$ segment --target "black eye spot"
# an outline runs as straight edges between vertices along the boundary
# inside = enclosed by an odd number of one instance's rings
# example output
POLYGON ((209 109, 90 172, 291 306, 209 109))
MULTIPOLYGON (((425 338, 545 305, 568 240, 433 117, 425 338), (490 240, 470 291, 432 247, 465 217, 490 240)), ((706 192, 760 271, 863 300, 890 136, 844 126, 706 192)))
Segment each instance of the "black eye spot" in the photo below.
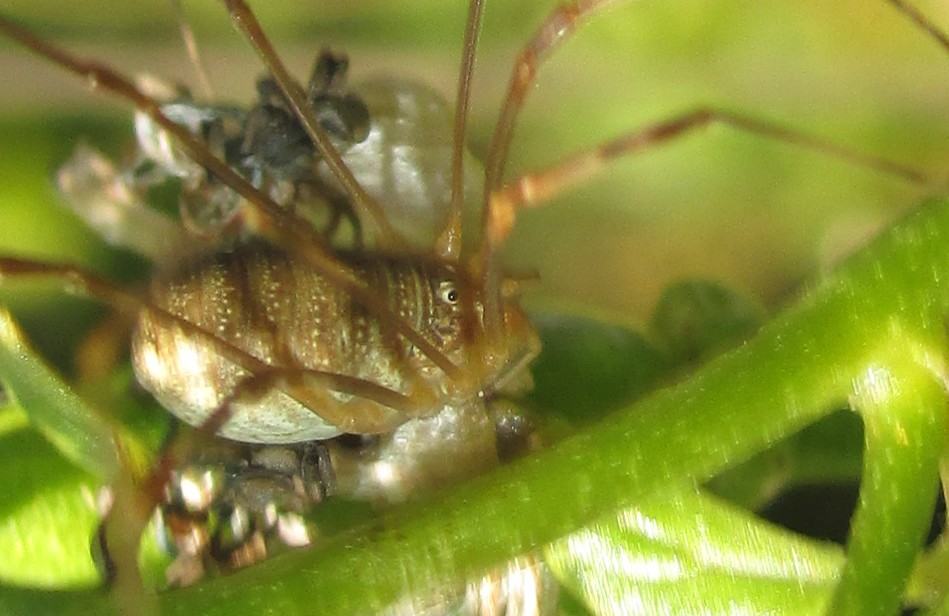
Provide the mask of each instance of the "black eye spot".
POLYGON ((445 281, 440 283, 438 291, 442 301, 449 304, 456 304, 460 298, 460 294, 452 281, 445 281))

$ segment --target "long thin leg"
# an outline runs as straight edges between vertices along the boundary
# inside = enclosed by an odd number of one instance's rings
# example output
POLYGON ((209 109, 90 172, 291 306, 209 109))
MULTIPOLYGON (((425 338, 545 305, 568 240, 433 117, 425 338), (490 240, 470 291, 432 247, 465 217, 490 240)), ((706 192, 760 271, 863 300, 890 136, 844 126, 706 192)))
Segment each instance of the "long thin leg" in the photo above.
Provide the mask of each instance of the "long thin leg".
MULTIPOLYGON (((388 416, 380 417, 380 405, 411 416, 417 415, 433 405, 434 401, 422 385, 413 388, 413 395, 409 396, 356 377, 299 368, 274 368, 211 332, 173 314, 146 299, 117 287, 95 275, 68 264, 53 264, 0 256, 0 284, 8 277, 43 277, 58 280, 68 292, 102 300, 116 309, 133 317, 146 310, 166 327, 177 327, 188 335, 208 341, 225 358, 258 378, 262 382, 271 383, 301 404, 342 429, 371 433, 390 429, 400 421, 398 417, 388 416), (337 401, 325 389, 360 398, 351 404, 337 401)), ((256 394, 260 393, 248 385, 247 389, 256 394)), ((221 426, 215 425, 213 432, 221 426)))
POLYGON ((886 0, 898 10, 934 39, 940 46, 949 52, 949 36, 927 17, 916 8, 910 5, 903 0, 886 0))
POLYGON ((200 431, 208 436, 216 434, 228 421, 232 415, 235 404, 257 402, 274 389, 285 392, 346 433, 373 434, 389 432, 405 421, 407 417, 418 417, 431 411, 435 403, 434 393, 422 384, 412 387, 412 394, 404 394, 372 382, 342 374, 296 367, 268 367, 239 382, 233 391, 199 427, 200 431), (345 402, 333 396, 330 391, 353 396, 345 402))
POLYGON ((152 499, 151 510, 163 499, 164 489, 173 471, 201 441, 214 436, 230 419, 237 404, 258 402, 272 390, 300 392, 302 396, 325 410, 339 421, 338 426, 346 431, 356 433, 378 433, 390 431, 401 422, 395 413, 385 413, 384 405, 408 415, 418 416, 432 409, 434 392, 422 387, 411 395, 405 395, 375 384, 343 375, 299 368, 269 368, 240 380, 233 390, 195 431, 173 439, 164 450, 145 483, 145 492, 152 499), (326 387, 353 395, 353 400, 342 403, 325 394, 326 387))
POLYGON ((187 19, 182 5, 180 0, 171 0, 171 6, 178 24, 181 36, 200 87, 205 100, 213 100, 213 89, 209 80, 208 73, 202 60, 194 33, 187 19))
POLYGON ((484 293, 484 315, 485 329, 490 337, 496 338, 502 335, 502 323, 500 289, 501 277, 497 253, 498 241, 508 233, 495 230, 513 224, 513 210, 503 204, 492 204, 494 194, 501 186, 510 145, 517 118, 543 62, 588 19, 598 10, 613 4, 616 0, 572 0, 559 5, 552 11, 522 49, 515 62, 485 162, 484 200, 479 254, 474 264, 475 273, 482 278, 484 293), (509 220, 498 220, 504 215, 509 220))
POLYGON ((522 49, 515 63, 488 153, 485 168, 485 198, 499 187, 502 182, 509 147, 517 118, 543 62, 588 19, 597 11, 612 4, 618 0, 575 0, 558 6, 549 15, 522 49))
MULTIPOLYGON (((197 430, 183 432, 172 438, 162 450, 156 462, 141 482, 136 482, 130 473, 123 473, 113 491, 115 503, 100 527, 99 548, 106 563, 112 563, 110 581, 127 586, 140 585, 136 556, 138 552, 138 541, 152 512, 165 500, 166 488, 175 470, 207 439, 213 436, 230 419, 235 404, 256 402, 275 389, 286 391, 305 388, 313 392, 330 383, 341 390, 349 389, 357 398, 340 409, 340 413, 351 413, 357 423, 379 422, 381 408, 366 399, 358 399, 358 395, 370 393, 370 389, 375 388, 382 402, 402 407, 403 412, 416 411, 423 407, 431 408, 429 401, 424 394, 413 399, 379 386, 343 376, 308 370, 270 368, 241 380, 231 393, 197 430)), ((377 431, 392 430, 382 421, 377 431)))
MULTIPOLYGON (((588 176, 607 161, 627 152, 639 151, 649 143, 656 143, 697 126, 718 122, 793 144, 824 152, 850 162, 903 177, 914 182, 927 182, 917 171, 881 158, 867 155, 802 133, 716 109, 704 108, 689 116, 656 125, 655 135, 648 129, 623 136, 571 158, 547 172, 527 175, 511 183, 512 187, 502 189, 504 169, 511 140, 518 115, 544 61, 584 23, 598 11, 611 5, 618 0, 575 0, 555 8, 521 51, 516 61, 486 160, 484 231, 486 236, 494 234, 494 241, 498 240, 497 229, 502 230, 501 236, 505 236, 513 217, 512 205, 539 203, 562 186, 588 176)), ((921 14, 901 0, 887 0, 923 28, 949 50, 949 38, 921 14)), ((482 246, 482 253, 493 252, 492 246, 482 246)))
MULTIPOLYGON (((34 276, 56 279, 71 293, 97 298, 112 305, 115 309, 133 316, 146 309, 167 326, 175 326, 194 336, 202 337, 211 342, 220 353, 250 373, 198 429, 198 435, 209 436, 217 432, 231 416, 233 405, 240 401, 252 401, 275 389, 284 392, 345 431, 369 433, 389 431, 408 417, 420 415, 434 407, 434 394, 422 385, 414 387, 409 396, 371 382, 344 375, 305 369, 271 367, 211 333, 162 309, 145 299, 123 290, 96 276, 71 265, 46 263, 0 256, 0 284, 7 278, 34 276), (329 390, 354 396, 350 402, 341 402, 330 395, 329 390)), ((166 486, 175 467, 198 443, 192 438, 174 442, 162 454, 139 489, 127 463, 113 488, 114 502, 100 528, 99 545, 107 570, 107 580, 123 604, 129 605, 128 597, 137 596, 142 586, 136 560, 140 536, 150 515, 163 499, 166 486)))
POLYGON ((483 229, 477 266, 484 290, 485 329, 498 336, 501 330, 500 297, 500 271, 497 261, 499 248, 513 227, 518 209, 536 207, 570 186, 588 178, 619 157, 636 154, 715 123, 833 156, 845 161, 892 175, 916 184, 927 184, 933 181, 914 169, 880 157, 868 155, 798 131, 724 110, 706 107, 632 131, 606 142, 578 152, 549 168, 524 175, 491 191, 486 198, 483 229))
POLYGON ((547 201, 554 195, 575 184, 588 178, 619 157, 636 154, 714 124, 721 124, 740 131, 773 139, 784 143, 827 154, 859 166, 875 170, 917 184, 927 184, 933 181, 917 170, 883 158, 865 154, 780 125, 719 109, 706 107, 629 132, 611 140, 573 154, 550 168, 522 175, 494 191, 489 197, 486 230, 490 245, 497 245, 503 241, 513 226, 517 209, 534 207, 547 201))
POLYGON ((308 262, 322 274, 345 290, 384 324, 413 344, 451 378, 458 379, 461 373, 448 357, 427 340, 404 319, 397 315, 378 297, 347 267, 336 259, 322 243, 321 238, 306 222, 278 205, 254 187, 209 150, 204 144, 183 127, 175 123, 162 112, 160 103, 142 92, 130 80, 104 64, 80 59, 53 45, 0 15, 0 33, 66 70, 84 78, 93 86, 130 102, 175 138, 187 155, 247 200, 247 204, 257 216, 260 234, 308 262))
POLYGON ((461 67, 459 73, 455 105, 451 175, 451 193, 449 207, 449 217, 437 240, 436 251, 441 257, 457 262, 460 257, 462 242, 462 215, 464 191, 464 160, 468 114, 470 107, 470 91, 476 57, 477 39, 482 23, 484 0, 471 0, 466 25, 461 67))
POLYGON ((293 217, 255 188, 222 160, 214 155, 204 144, 184 128, 171 120, 162 112, 160 103, 145 94, 128 79, 110 67, 94 61, 86 61, 72 55, 40 38, 4 17, 0 17, 0 33, 67 70, 85 79, 92 88, 104 90, 130 102, 140 111, 144 113, 175 138, 190 158, 205 168, 238 193, 257 211, 257 215, 274 227, 295 226, 293 217))
POLYGON ((349 196, 362 224, 371 231, 379 247, 387 249, 399 249, 403 244, 389 223, 380 204, 361 187, 342 159, 325 130, 321 127, 311 106, 307 103, 303 88, 289 73, 267 37, 253 13, 243 0, 223 0, 233 21, 253 46, 286 97, 296 116, 305 129, 335 177, 349 196))

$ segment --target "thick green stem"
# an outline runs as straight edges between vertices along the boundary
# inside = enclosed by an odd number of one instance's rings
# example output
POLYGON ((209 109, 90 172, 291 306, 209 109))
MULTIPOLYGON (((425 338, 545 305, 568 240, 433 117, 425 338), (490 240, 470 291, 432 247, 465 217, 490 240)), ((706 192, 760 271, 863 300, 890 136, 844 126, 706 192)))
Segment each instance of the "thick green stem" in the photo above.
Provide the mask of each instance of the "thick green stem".
MULTIPOLYGON (((904 336, 926 341, 942 340, 949 307, 949 200, 930 203, 889 231, 811 292, 798 305, 770 323, 747 345, 708 364, 688 381, 662 391, 547 450, 445 493, 437 501, 401 507, 368 528, 356 529, 306 551, 287 554, 225 578, 159 596, 164 612, 170 614, 233 614, 238 605, 246 613, 303 614, 347 614, 373 612, 406 593, 425 593, 436 587, 455 586, 506 558, 532 550, 670 485, 704 481, 848 402, 853 382, 879 361, 881 345, 897 344, 901 351, 909 348, 918 365, 942 364, 940 348, 904 346, 904 336)), ((868 527, 885 523, 887 514, 875 510, 892 502, 875 496, 866 500, 868 527)), ((921 379, 913 374, 904 377, 912 387, 921 379)), ((863 564, 856 571, 859 578, 867 574, 863 564)), ((909 513, 901 512, 896 519, 906 521, 909 513)))
POLYGON ((828 614, 837 615, 883 616, 898 613, 905 584, 929 526, 938 488, 938 463, 945 444, 947 397, 941 379, 912 361, 904 358, 894 358, 879 364, 870 364, 855 382, 855 407, 860 411, 865 423, 865 439, 864 470, 858 507, 853 522, 847 548, 848 558, 828 614))
POLYGON ((115 476, 119 468, 114 432, 104 418, 89 407, 45 364, 37 361, 25 338, 5 306, 0 305, 0 372, 3 376, 3 383, 24 407, 30 409, 30 419, 66 457, 87 471, 100 477, 110 478, 115 476))
POLYGON ((707 366, 686 383, 661 392, 549 450, 456 489, 436 502, 402 508, 383 518, 374 529, 348 534, 313 550, 278 558, 243 573, 162 596, 171 612, 227 613, 231 601, 261 605, 285 614, 300 613, 301 607, 317 605, 324 614, 366 612, 385 606, 401 594, 456 584, 501 560, 541 545, 683 478, 703 480, 797 430, 845 402, 853 383, 878 356, 880 341, 907 330, 919 339, 938 340, 949 308, 949 287, 944 282, 949 265, 949 202, 937 202, 923 208, 849 262, 838 275, 815 289, 799 306, 772 322, 749 344, 707 366))

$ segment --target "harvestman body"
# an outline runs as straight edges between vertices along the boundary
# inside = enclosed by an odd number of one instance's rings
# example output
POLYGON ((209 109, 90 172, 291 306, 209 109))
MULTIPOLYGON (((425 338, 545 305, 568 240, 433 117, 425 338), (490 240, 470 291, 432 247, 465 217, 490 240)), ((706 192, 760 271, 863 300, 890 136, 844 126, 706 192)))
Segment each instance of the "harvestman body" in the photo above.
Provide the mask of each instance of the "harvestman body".
MULTIPOLYGON (((248 119, 275 97, 281 107, 303 109, 301 118, 274 127, 275 110, 254 126, 238 110, 175 101, 160 103, 110 69, 74 59, 5 21, 5 33, 137 104, 140 151, 162 178, 181 177, 184 222, 209 218, 225 229, 238 214, 219 203, 241 205, 240 233, 263 236, 267 241, 238 239, 215 251, 194 250, 177 266, 155 278, 148 299, 137 298, 74 268, 4 259, 4 274, 44 274, 72 279, 84 291, 138 314, 131 350, 138 379, 170 410, 202 431, 245 442, 287 444, 328 440, 342 433, 393 434, 367 454, 363 449, 352 462, 351 494, 379 500, 399 500, 415 492, 497 464, 494 429, 483 399, 513 382, 537 352, 538 340, 525 315, 502 294, 499 276, 490 275, 493 292, 476 279, 490 274, 459 260, 460 228, 456 219, 444 233, 444 255, 412 256, 373 200, 356 183, 326 135, 313 100, 295 101, 297 84, 281 83, 281 66, 248 119), (306 188, 317 202, 338 189, 358 221, 356 249, 367 235, 381 252, 332 249, 333 229, 317 229, 295 214, 301 205, 295 197, 306 188), (295 132, 311 133, 313 148, 303 143, 301 154, 265 167, 258 149, 232 156, 228 143, 281 138, 267 153, 281 155, 301 141, 283 137, 295 132), (375 459, 391 470, 380 481, 361 471, 375 459), (330 166, 335 184, 330 185, 312 171, 320 161, 330 166), (212 217, 188 206, 204 195, 212 217)), ((139 208, 142 194, 156 178, 108 170, 77 183, 104 163, 95 153, 80 152, 60 178, 77 210, 84 196, 118 186, 132 196, 114 206, 139 208)), ((173 516, 195 506, 176 485, 170 492, 173 516)), ((276 465, 259 463, 240 452, 230 458, 270 473, 276 465)), ((316 463, 317 483, 326 484, 332 474, 324 461, 316 463)), ((358 99, 342 97, 347 109, 358 108, 358 99)), ((254 556, 238 555, 237 566, 254 556)), ((232 8, 252 19, 244 6, 232 8)), ((339 466, 348 465, 343 451, 339 466)))
MULTIPOLYGON (((225 228, 236 219, 239 237, 225 248, 191 254, 176 268, 155 278, 149 298, 138 297, 72 267, 0 257, 0 276, 41 275, 57 277, 135 316, 138 324, 131 345, 138 379, 174 414, 204 432, 247 443, 291 445, 241 462, 279 477, 315 473, 318 486, 329 482, 328 456, 343 479, 339 489, 352 495, 391 501, 469 475, 497 463, 496 423, 484 401, 498 392, 518 389, 539 346, 536 335, 499 269, 497 251, 512 228, 517 209, 543 203, 551 194, 587 177, 617 156, 635 153, 714 122, 812 148, 916 180, 915 172, 753 119, 706 107, 638 130, 568 158, 555 167, 505 182, 504 167, 517 116, 543 60, 608 0, 589 0, 559 7, 545 21, 518 57, 485 165, 483 226, 475 254, 461 256, 464 145, 469 87, 483 2, 472 0, 455 113, 448 215, 430 254, 415 256, 380 204, 366 192, 336 149, 360 140, 360 101, 339 84, 337 68, 316 69, 307 91, 291 78, 247 7, 239 0, 224 0, 234 18, 272 73, 260 90, 260 105, 234 121, 244 111, 185 104, 177 112, 110 68, 77 59, 0 17, 0 32, 99 87, 134 104, 155 141, 140 141, 170 176, 173 161, 183 162, 184 191, 198 220, 206 203, 225 203, 222 216, 214 206, 211 218, 225 228), (356 242, 351 252, 334 247, 335 223, 319 229, 304 212, 314 203, 340 208, 356 222, 356 242), (305 453, 293 449, 298 442, 327 441, 343 433, 384 436, 365 450, 305 453), (234 136, 249 149, 236 159, 227 148, 234 136), (321 96, 332 100, 321 108, 313 102, 321 96), (217 137, 203 129, 218 122, 217 137), (317 165, 326 165, 326 176, 312 172, 317 165), (182 120, 198 118, 198 129, 182 120), (276 159, 297 146, 296 155, 276 159)), ((162 484, 172 475, 166 464, 154 472, 162 484)), ((83 169, 92 157, 75 162, 83 169)), ((172 446, 166 458, 181 454, 172 446)), ((311 502, 326 495, 318 489, 311 502)))

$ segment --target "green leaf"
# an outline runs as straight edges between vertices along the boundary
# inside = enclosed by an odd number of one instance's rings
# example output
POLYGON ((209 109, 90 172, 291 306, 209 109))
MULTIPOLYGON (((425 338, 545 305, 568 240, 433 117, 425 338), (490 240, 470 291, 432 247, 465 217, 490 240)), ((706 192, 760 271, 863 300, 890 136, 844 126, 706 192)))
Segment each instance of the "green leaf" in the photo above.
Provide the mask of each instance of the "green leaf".
MULTIPOLYGON (((321 612, 346 614, 385 607, 408 589, 417 592, 458 583, 508 558, 543 546, 617 511, 646 502, 688 481, 704 481, 809 425, 845 403, 866 367, 891 360, 895 349, 929 363, 912 369, 928 375, 945 356, 945 320, 949 310, 949 290, 944 273, 949 271, 949 200, 928 203, 847 262, 834 276, 815 286, 803 300, 774 319, 746 344, 708 363, 686 380, 627 407, 544 450, 443 493, 431 502, 409 504, 386 513, 373 526, 337 536, 313 550, 283 554, 242 573, 159 596, 164 607, 180 612, 229 613, 227 603, 261 602, 286 614, 305 613, 307 597, 319 596, 321 612)), ((913 497, 911 534, 930 517, 913 497)), ((860 575, 873 569, 866 549, 853 555, 865 561, 852 569, 860 575)), ((895 390, 879 390, 878 404, 882 413, 895 390)), ((877 508, 866 520, 885 520, 886 510, 877 508)), ((919 467, 894 457, 906 472, 919 467)), ((869 499, 871 509, 885 500, 869 499)), ((874 488, 885 492, 888 483, 874 488)))
POLYGON ((819 613, 828 599, 844 559, 840 548, 811 541, 763 521, 742 510, 688 488, 664 494, 551 544, 545 551, 546 559, 561 581, 597 615, 705 614, 709 616, 739 613, 804 615, 819 613))
POLYGON ((581 316, 543 314, 534 316, 533 320, 540 333, 543 346, 541 354, 530 369, 536 386, 529 396, 530 404, 546 412, 554 412, 573 420, 591 419, 634 399, 652 389, 668 371, 667 363, 661 353, 639 334, 621 326, 605 323, 581 316))
POLYGON ((719 283, 711 281, 697 280, 680 282, 670 286, 664 290, 654 311, 650 325, 650 332, 666 351, 674 364, 684 364, 722 351, 750 337, 764 321, 765 313, 759 304, 719 283))
MULTIPOLYGON (((0 484, 4 495, 0 502, 0 576, 0 588, 16 585, 55 588, 88 586, 98 582, 99 577, 90 555, 90 544, 99 520, 94 503, 99 481, 66 460, 39 434, 23 421, 20 427, 7 430, 0 434, 0 484)), ((4 423, 13 423, 17 417, 25 418, 22 410, 11 407, 0 412, 4 423)))
POLYGON ((0 305, 0 378, 21 407, 27 411, 31 421, 64 456, 89 472, 102 477, 113 477, 118 469, 118 458, 112 429, 98 414, 91 409, 33 352, 13 318, 5 308, 0 305))
POLYGON ((911 603, 930 605, 938 605, 944 602, 949 614, 949 572, 949 536, 944 532, 934 544, 919 557, 911 578, 908 583, 906 594, 911 603))
POLYGON ((888 616, 900 610, 905 585, 930 525, 939 482, 940 459, 945 452, 947 400, 943 367, 937 375, 928 371, 930 359, 924 359, 925 368, 918 364, 920 352, 927 345, 915 344, 909 332, 904 332, 903 345, 890 349, 876 361, 869 362, 862 374, 855 375, 853 401, 865 424, 864 468, 858 507, 853 517, 847 548, 848 557, 830 609, 834 615, 888 616))
POLYGON ((821 485, 839 485, 859 482, 863 444, 863 429, 858 415, 850 410, 842 410, 832 414, 756 455, 747 461, 713 478, 705 487, 715 494, 751 510, 760 510, 783 492, 798 487, 821 485))

